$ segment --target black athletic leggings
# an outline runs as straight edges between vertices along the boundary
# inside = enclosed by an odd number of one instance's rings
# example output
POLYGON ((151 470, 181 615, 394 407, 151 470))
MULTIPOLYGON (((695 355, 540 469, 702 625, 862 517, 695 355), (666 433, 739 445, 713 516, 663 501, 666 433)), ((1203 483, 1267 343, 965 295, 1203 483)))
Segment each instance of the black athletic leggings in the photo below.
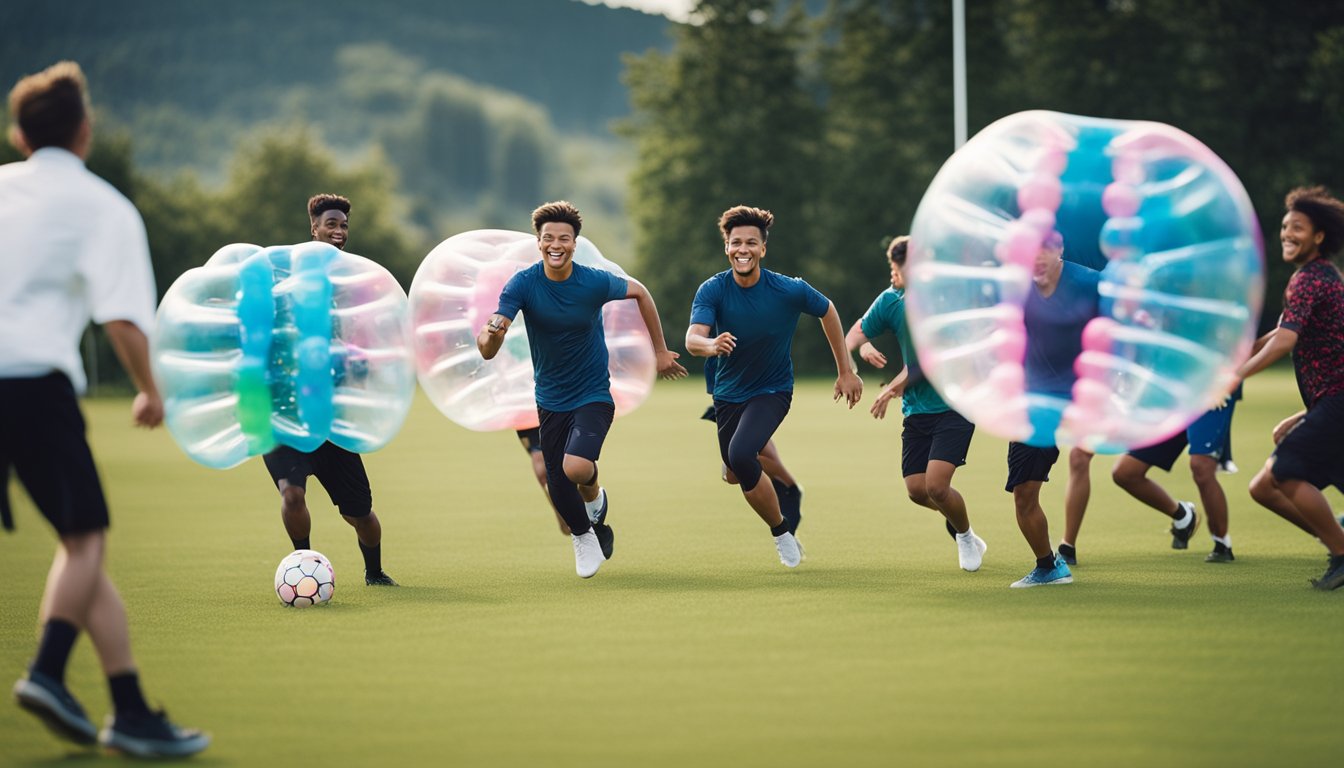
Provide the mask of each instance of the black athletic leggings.
POLYGON ((770 440, 790 409, 792 392, 758 395, 741 404, 715 400, 715 413, 721 457, 737 478, 744 493, 752 491, 759 481, 762 471, 758 455, 770 440))

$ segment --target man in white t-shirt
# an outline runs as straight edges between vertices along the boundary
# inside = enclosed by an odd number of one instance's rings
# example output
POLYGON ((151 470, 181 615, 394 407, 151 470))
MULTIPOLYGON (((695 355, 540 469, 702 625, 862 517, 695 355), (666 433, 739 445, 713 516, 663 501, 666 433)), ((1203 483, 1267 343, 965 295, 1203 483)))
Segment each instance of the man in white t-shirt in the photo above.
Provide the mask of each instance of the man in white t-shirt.
POLYGON ((0 167, 0 370, 0 519, 12 529, 7 487, 11 466, 37 507, 57 531, 59 543, 41 604, 42 638, 29 672, 14 685, 15 700, 60 736, 80 744, 104 746, 140 757, 193 755, 208 746, 209 735, 177 727, 145 703, 131 650, 126 610, 104 567, 108 513, 76 397, 86 386, 77 344, 90 320, 100 323, 137 390, 131 413, 136 424, 153 429, 164 420, 163 402, 151 376, 146 333, 154 320, 155 290, 143 221, 131 202, 84 167, 93 136, 84 74, 74 62, 62 62, 19 81, 9 95, 10 140, 28 160, 0 167), (81 630, 90 634, 111 691, 115 711, 100 734, 63 682, 72 646, 81 630))

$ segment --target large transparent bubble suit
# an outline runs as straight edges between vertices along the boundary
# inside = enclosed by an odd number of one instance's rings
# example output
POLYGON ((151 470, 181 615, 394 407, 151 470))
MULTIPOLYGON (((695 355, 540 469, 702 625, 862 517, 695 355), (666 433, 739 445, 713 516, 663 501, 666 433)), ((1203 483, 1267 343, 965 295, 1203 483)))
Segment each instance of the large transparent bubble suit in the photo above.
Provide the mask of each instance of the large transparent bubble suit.
POLYGON ((1180 431, 1228 392, 1236 365, 1247 356, 1257 325, 1264 289, 1263 247, 1258 223, 1244 188, 1226 164, 1199 141, 1176 128, 1159 123, 1099 119, 1036 110, 1006 117, 985 128, 947 161, 924 195, 913 222, 907 266, 906 307, 919 360, 927 376, 953 407, 981 427, 1001 437, 1040 446, 1070 444, 1107 454, 1151 444, 1180 431), (1034 257, 1053 228, 1063 234, 1066 259, 1101 268, 1101 314, 1085 328, 1071 399, 1026 390, 1023 363, 1026 338, 1022 315, 1034 257))
MULTIPOLYGON (((538 426, 532 364, 523 312, 515 318, 496 357, 486 362, 477 351, 476 336, 498 307, 499 294, 514 273, 540 260, 535 235, 503 230, 476 230, 452 236, 435 247, 421 264, 410 289, 411 324, 416 367, 421 386, 441 412, 461 426, 478 431, 531 429, 538 426)), ((637 408, 650 393, 657 371, 650 337, 634 300, 620 300, 603 306, 603 326, 608 353, 612 395, 618 417, 637 408)), ((604 258, 591 241, 582 236, 578 238, 573 262, 626 276, 620 266, 604 258)))
POLYGON ((154 372, 164 395, 167 428, 187 455, 208 467, 229 468, 283 444, 309 452, 328 440, 347 450, 364 453, 379 449, 392 439, 403 423, 414 394, 415 381, 407 330, 408 305, 405 293, 389 272, 374 262, 318 241, 289 246, 226 245, 202 266, 185 272, 168 290, 158 311, 151 347, 154 372))

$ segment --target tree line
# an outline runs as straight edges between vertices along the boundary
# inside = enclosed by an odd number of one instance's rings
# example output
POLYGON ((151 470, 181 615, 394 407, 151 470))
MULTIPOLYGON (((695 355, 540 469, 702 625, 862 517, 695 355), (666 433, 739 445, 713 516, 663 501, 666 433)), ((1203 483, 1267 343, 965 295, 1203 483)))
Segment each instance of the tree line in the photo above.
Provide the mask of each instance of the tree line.
MULTIPOLYGON (((621 130, 638 148, 628 206, 636 231, 637 270, 657 295, 669 329, 685 328, 691 297, 701 280, 726 267, 715 218, 727 206, 742 202, 769 208, 777 215, 766 267, 804 277, 832 298, 846 323, 858 317, 887 282, 883 243, 907 231, 922 193, 952 151, 952 3, 930 0, 831 0, 820 14, 809 15, 803 4, 750 0, 703 0, 694 12, 701 23, 677 28, 672 49, 627 57, 626 79, 634 111, 621 130)), ((1246 186, 1265 232, 1269 283, 1262 326, 1275 322, 1290 269, 1278 258, 1277 234, 1285 192, 1301 184, 1322 184, 1344 191, 1344 3, 1307 0, 1269 4, 1255 0, 978 0, 965 4, 970 134, 1007 114, 1036 108, 1107 118, 1152 120, 1173 125, 1200 139, 1228 163, 1246 186)), ((829 363, 821 333, 806 327, 797 339, 795 362, 804 370, 824 372, 829 363)))

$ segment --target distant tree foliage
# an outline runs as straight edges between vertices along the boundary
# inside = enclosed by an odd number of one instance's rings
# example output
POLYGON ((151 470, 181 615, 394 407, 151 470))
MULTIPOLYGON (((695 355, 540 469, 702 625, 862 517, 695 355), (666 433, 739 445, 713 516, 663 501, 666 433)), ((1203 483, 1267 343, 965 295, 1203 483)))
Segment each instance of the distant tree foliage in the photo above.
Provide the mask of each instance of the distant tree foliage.
MULTIPOLYGON (((950 2, 930 0, 831 0, 810 25, 799 20, 797 5, 752 0, 703 0, 694 12, 702 24, 676 30, 673 50, 628 58, 626 79, 635 113, 623 126, 638 151, 629 207, 637 226, 637 256, 672 328, 684 328, 685 306, 701 278, 724 267, 713 215, 734 202, 753 202, 783 214, 770 242, 766 267, 803 276, 831 296, 846 323, 852 322, 887 284, 882 244, 907 230, 924 189, 952 151, 952 39, 950 2)), ((1274 323, 1290 268, 1281 261, 1276 237, 1285 193, 1294 186, 1319 183, 1344 192, 1344 3, 1269 3, 1253 0, 1189 3, 1182 0, 979 0, 967 3, 968 117, 971 135, 1002 116, 1029 109, 1169 123, 1199 138, 1226 161, 1248 189, 1265 233, 1270 277, 1262 326, 1274 323)), ((829 356, 808 352, 817 334, 801 333, 797 362, 804 370, 827 371, 829 356)))

